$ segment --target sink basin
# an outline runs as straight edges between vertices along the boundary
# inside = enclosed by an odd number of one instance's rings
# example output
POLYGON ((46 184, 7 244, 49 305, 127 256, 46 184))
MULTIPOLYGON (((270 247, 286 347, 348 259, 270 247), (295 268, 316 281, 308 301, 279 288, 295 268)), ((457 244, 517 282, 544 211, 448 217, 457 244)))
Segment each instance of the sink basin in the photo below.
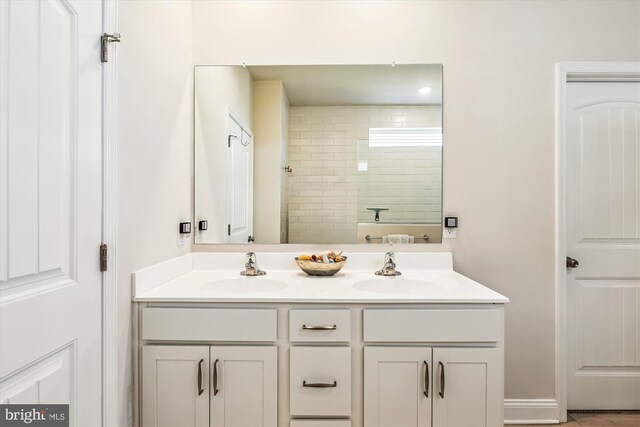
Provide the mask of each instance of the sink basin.
POLYGON ((240 293, 257 293, 270 292, 284 289, 288 286, 285 282, 261 277, 236 277, 238 278, 221 279, 206 283, 200 286, 201 290, 213 291, 227 294, 240 293))
POLYGON ((444 289, 444 285, 429 281, 420 279, 415 279, 405 278, 401 276, 396 276, 392 277, 383 277, 364 280, 355 283, 353 288, 363 291, 388 294, 417 294, 434 289, 444 289))

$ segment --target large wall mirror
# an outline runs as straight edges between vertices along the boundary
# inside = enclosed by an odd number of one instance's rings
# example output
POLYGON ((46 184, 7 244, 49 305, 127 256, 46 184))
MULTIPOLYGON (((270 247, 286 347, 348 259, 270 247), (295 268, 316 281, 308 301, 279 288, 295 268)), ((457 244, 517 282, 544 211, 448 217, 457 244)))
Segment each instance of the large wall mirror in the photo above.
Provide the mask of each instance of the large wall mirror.
POLYGON ((194 126, 196 243, 307 243, 311 244, 342 243, 440 243, 442 211, 442 65, 322 65, 314 66, 195 66, 195 91, 194 126))

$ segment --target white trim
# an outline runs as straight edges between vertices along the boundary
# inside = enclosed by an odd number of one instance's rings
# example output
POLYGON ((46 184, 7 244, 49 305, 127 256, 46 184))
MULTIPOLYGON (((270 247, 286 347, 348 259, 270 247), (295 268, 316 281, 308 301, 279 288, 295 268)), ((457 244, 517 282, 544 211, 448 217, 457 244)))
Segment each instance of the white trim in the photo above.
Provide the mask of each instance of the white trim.
POLYGON ((559 424, 558 413, 558 405, 556 399, 505 399, 504 403, 505 415, 505 424, 559 424))
POLYGON ((578 63, 556 63, 556 75, 555 168, 555 252, 556 312, 555 329, 556 333, 555 374, 555 388, 559 421, 566 422, 567 418, 566 357, 566 282, 566 231, 565 227, 566 209, 566 181, 565 177, 566 163, 566 119, 565 115, 567 79, 569 75, 573 80, 581 75, 587 77, 596 74, 601 78, 608 76, 613 78, 626 74, 637 75, 640 71, 640 63, 634 62, 582 62, 578 63))
MULTIPOLYGON (((109 62, 102 64, 102 100, 103 104, 102 123, 103 155, 103 199, 102 242, 108 245, 109 270, 103 273, 102 318, 102 427, 115 427, 119 426, 118 365, 117 291, 116 240, 117 196, 117 183, 116 179, 117 163, 117 153, 116 149, 117 133, 117 43, 112 43, 109 49, 109 62)), ((103 32, 111 34, 116 32, 117 16, 117 0, 103 0, 103 32)))

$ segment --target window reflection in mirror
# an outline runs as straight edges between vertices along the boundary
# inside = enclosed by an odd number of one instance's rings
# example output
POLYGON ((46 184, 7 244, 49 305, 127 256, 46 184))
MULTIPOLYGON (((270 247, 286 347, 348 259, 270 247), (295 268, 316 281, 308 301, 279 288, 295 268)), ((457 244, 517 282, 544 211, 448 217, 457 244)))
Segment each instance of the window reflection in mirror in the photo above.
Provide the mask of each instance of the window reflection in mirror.
POLYGON ((328 65, 324 66, 197 66, 195 70, 195 222, 207 221, 207 230, 196 229, 196 243, 364 243, 437 243, 441 242, 442 192, 442 67, 438 65, 328 65))

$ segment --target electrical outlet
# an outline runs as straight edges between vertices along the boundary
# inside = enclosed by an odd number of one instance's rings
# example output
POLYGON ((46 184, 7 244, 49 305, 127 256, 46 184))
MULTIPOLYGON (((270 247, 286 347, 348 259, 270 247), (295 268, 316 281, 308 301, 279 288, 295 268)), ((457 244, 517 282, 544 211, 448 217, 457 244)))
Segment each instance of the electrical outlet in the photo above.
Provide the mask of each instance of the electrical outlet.
POLYGON ((443 231, 442 238, 445 239, 455 239, 457 235, 457 228, 449 228, 443 227, 443 231))
POLYGON ((177 247, 181 247, 185 246, 186 243, 190 237, 190 235, 188 234, 179 234, 177 237, 177 247))

